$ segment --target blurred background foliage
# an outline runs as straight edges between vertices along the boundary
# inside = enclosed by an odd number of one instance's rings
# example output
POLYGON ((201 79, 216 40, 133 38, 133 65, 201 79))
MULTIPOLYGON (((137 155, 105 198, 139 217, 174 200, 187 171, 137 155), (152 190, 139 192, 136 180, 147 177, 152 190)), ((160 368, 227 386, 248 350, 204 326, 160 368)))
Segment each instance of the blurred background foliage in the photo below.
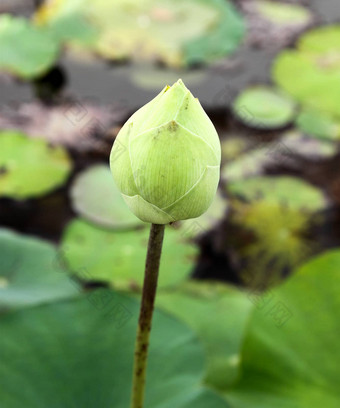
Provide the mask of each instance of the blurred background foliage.
POLYGON ((340 6, 334 1, 222 0, 67 0, 32 1, 17 0, 0 2, 0 324, 0 407, 128 407, 135 333, 149 226, 132 216, 112 180, 108 164, 109 151, 124 121, 167 83, 172 84, 180 77, 199 99, 219 132, 222 148, 221 182, 215 199, 208 212, 197 219, 174 223, 166 231, 150 356, 146 405, 150 408, 267 408, 304 408, 321 405, 327 408, 338 408, 340 312, 339 280, 340 258, 340 6))

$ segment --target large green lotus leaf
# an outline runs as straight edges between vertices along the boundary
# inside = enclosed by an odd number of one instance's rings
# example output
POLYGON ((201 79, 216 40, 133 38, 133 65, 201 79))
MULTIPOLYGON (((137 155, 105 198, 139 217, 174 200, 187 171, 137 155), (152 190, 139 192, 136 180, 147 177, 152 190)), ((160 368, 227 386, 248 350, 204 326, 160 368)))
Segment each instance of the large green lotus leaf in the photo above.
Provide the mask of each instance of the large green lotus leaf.
POLYGON ((0 69, 25 79, 29 79, 40 75, 46 72, 53 64, 58 57, 59 49, 59 45, 49 33, 30 24, 26 19, 15 17, 8 15, 2 15, 0 18, 0 69))
POLYGON ((36 15, 37 23, 43 25, 51 25, 51 21, 62 21, 67 18, 70 24, 73 19, 66 16, 72 15, 83 16, 85 21, 90 21, 98 32, 97 39, 89 44, 90 51, 98 53, 106 58, 116 60, 129 59, 153 61, 160 60, 170 66, 184 66, 188 64, 206 62, 210 61, 225 55, 236 49, 244 33, 244 27, 241 17, 230 4, 222 0, 187 0, 183 1, 155 0, 146 0, 138 2, 127 0, 122 0, 111 2, 104 0, 94 0, 90 4, 84 0, 61 1, 55 0, 43 5, 36 15))
POLYGON ((172 314, 186 323, 198 334, 204 346, 207 356, 207 373, 205 381, 209 385, 219 389, 224 389, 232 384, 239 372, 240 356, 240 350, 247 322, 253 305, 245 293, 223 284, 214 283, 191 282, 181 286, 174 291, 159 291, 156 302, 157 306, 172 314))
POLYGON ((66 151, 60 147, 52 147, 44 140, 27 138, 25 135, 14 131, 4 131, 0 133, 0 196, 10 197, 16 199, 24 199, 43 195, 64 184, 70 174, 71 168, 71 164, 70 159, 66 151))
MULTIPOLYGON (((18 408, 24 406, 28 408, 71 408, 78 407, 125 408, 129 406, 135 336, 139 302, 130 298, 110 291, 98 290, 71 301, 51 304, 7 314, 0 319, 0 329, 3 334, 0 339, 1 358, 0 375, 0 389, 1 407, 6 408, 18 408)), ((148 366, 147 385, 145 406, 149 408, 206 408, 207 406, 217 408, 227 408, 228 404, 212 391, 206 389, 201 384, 204 373, 204 356, 200 343, 189 329, 169 316, 156 312, 151 337, 150 356, 148 366)))
POLYGON ((310 211, 317 211, 323 209, 327 206, 327 201, 321 190, 298 178, 287 176, 283 176, 271 177, 263 176, 261 177, 256 177, 243 180, 239 180, 228 184, 228 190, 234 194, 243 197, 249 201, 256 200, 265 200, 266 202, 281 203, 293 209, 304 209, 310 211))
POLYGON ((279 25, 289 25, 304 24, 308 23, 311 19, 311 12, 307 9, 297 4, 288 4, 265 0, 256 0, 257 8, 262 15, 267 19, 273 23, 279 25))
POLYGON ((298 128, 310 136, 320 139, 333 140, 340 140, 340 119, 337 120, 330 116, 319 111, 306 109, 301 111, 296 120, 296 124, 298 128))
POLYGON ((73 209, 81 216, 90 221, 98 225, 115 229, 126 229, 135 227, 146 224, 139 220, 129 209, 124 201, 120 192, 113 181, 112 175, 109 166, 105 165, 95 165, 84 171, 75 179, 71 189, 71 197, 73 209))
POLYGON ((340 99, 340 25, 333 25, 319 28, 308 33, 301 37, 299 41, 297 50, 288 50, 281 52, 274 63, 273 76, 278 85, 307 107, 315 110, 319 110, 329 115, 340 117, 339 109, 340 99))
POLYGON ((62 264, 59 260, 57 251, 53 246, 45 241, 30 237, 20 235, 5 229, 0 229, 0 309, 4 309, 20 307, 37 304, 67 297, 74 296, 79 290, 78 285, 70 279, 62 264))
MULTIPOLYGON (((64 234, 61 247, 61 253, 71 271, 84 280, 109 282, 116 287, 124 289, 131 288, 137 289, 142 287, 144 275, 144 267, 149 233, 148 229, 133 231, 112 231, 98 228, 80 219, 77 219, 70 223, 64 234)), ((167 227, 165 234, 159 280, 159 287, 169 287, 187 278, 193 265, 197 250, 195 246, 182 240, 183 236, 180 232, 167 227)))
POLYGON ((295 104, 290 98, 275 89, 265 86, 253 86, 242 91, 233 103, 233 110, 236 116, 248 126, 256 128, 278 128, 286 125, 294 119, 295 113, 295 104))
POLYGON ((339 378, 340 355, 339 350, 340 322, 340 298, 339 294, 340 274, 340 253, 338 249, 326 253, 304 265, 283 285, 261 297, 257 297, 257 307, 252 319, 243 347, 242 362, 242 376, 239 383, 229 396, 235 408, 307 408, 319 406, 327 408, 338 408, 340 399, 339 378))

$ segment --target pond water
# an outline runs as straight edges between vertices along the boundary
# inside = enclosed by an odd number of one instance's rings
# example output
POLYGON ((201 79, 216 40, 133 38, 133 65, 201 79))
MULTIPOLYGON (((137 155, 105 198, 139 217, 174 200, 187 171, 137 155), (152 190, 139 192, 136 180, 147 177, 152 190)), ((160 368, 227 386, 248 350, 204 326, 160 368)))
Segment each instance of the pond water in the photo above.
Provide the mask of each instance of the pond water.
MULTIPOLYGON (((121 117, 121 123, 134 111, 151 99, 164 83, 182 77, 195 96, 199 98, 223 138, 227 135, 245 136, 254 140, 260 136, 262 141, 268 142, 277 140, 292 125, 276 130, 258 130, 249 128, 235 119, 231 109, 232 102, 243 89, 254 84, 271 84, 272 61, 283 47, 255 47, 249 44, 244 44, 229 58, 220 61, 207 68, 197 67, 190 71, 174 70, 125 63, 119 64, 109 64, 100 60, 80 61, 66 55, 58 63, 57 67, 46 76, 31 83, 16 81, 6 76, 0 77, 0 118, 14 117, 20 122, 20 116, 15 116, 19 104, 36 102, 38 96, 44 95, 47 105, 55 103, 62 104, 71 98, 76 104, 91 103, 97 107, 120 105, 125 113, 121 117)), ((71 149, 75 167, 72 178, 67 185, 43 198, 18 202, 8 199, 0 199, 0 223, 26 233, 32 233, 59 242, 65 226, 75 215, 71 207, 68 191, 75 175, 91 164, 107 162, 109 151, 109 144, 101 151, 81 151, 71 149)), ((233 262, 233 251, 226 251, 226 229, 226 219, 212 233, 208 233, 200 242, 202 251, 200 260, 196 268, 196 276, 207 278, 215 277, 240 282, 237 270, 243 266, 238 262, 233 262)), ((336 171, 339 158, 339 153, 329 159, 317 162, 299 158, 292 166, 283 161, 268 170, 266 174, 299 176, 326 191, 335 203, 340 203, 340 178, 336 171)), ((318 248, 332 247, 340 244, 340 235, 339 230, 340 213, 338 208, 333 205, 323 212, 324 221, 307 234, 311 236, 317 234, 318 248)), ((305 3, 318 15, 317 24, 328 24, 338 21, 340 17, 339 5, 336 0, 314 1, 305 3)), ((28 15, 30 7, 26 8, 18 4, 18 14, 28 15)), ((293 47, 295 42, 294 37, 287 45, 293 47)), ((227 225, 228 231, 233 227, 227 225)))

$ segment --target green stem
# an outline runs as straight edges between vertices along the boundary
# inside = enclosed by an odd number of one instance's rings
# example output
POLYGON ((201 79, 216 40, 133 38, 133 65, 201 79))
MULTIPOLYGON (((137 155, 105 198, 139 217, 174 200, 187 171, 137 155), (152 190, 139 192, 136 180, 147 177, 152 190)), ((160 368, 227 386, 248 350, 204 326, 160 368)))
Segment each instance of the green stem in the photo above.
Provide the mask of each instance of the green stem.
POLYGON ((143 408, 148 350, 154 305, 157 287, 159 269, 164 233, 165 225, 152 224, 151 227, 145 268, 145 272, 143 289, 141 306, 137 332, 137 336, 135 350, 133 377, 133 386, 132 393, 131 408, 143 408))

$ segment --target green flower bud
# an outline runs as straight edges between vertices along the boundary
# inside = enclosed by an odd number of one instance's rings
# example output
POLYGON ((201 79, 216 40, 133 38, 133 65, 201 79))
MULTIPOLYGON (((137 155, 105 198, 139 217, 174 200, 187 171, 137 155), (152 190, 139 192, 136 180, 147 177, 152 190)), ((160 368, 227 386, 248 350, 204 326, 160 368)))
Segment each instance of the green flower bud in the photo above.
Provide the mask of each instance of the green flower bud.
POLYGON ((156 224, 165 224, 175 221, 198 217, 208 209, 215 195, 219 181, 221 150, 219 139, 215 128, 198 101, 180 80, 171 87, 167 86, 155 98, 132 115, 119 132, 112 149, 110 159, 111 170, 115 181, 131 211, 142 220, 148 222, 156 224))

